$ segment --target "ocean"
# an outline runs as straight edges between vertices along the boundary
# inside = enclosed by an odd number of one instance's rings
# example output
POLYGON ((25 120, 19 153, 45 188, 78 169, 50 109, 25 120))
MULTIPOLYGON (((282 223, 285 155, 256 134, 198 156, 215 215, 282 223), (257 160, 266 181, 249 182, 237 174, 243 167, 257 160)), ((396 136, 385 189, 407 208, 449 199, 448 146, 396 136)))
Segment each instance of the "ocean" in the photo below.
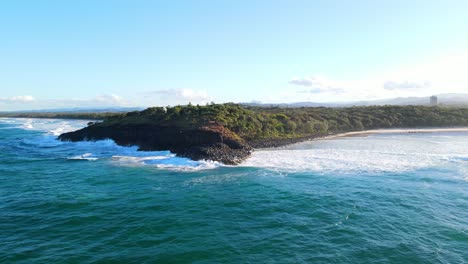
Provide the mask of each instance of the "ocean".
POLYGON ((347 137, 306 142, 282 148, 255 151, 251 158, 239 166, 225 166, 215 162, 197 161, 176 157, 168 151, 152 152, 138 152, 136 147, 122 147, 109 140, 94 142, 62 142, 55 140, 59 134, 86 126, 87 121, 68 120, 0 118, 0 263, 412 263, 468 263, 468 132, 447 133, 379 134, 357 137, 347 137))

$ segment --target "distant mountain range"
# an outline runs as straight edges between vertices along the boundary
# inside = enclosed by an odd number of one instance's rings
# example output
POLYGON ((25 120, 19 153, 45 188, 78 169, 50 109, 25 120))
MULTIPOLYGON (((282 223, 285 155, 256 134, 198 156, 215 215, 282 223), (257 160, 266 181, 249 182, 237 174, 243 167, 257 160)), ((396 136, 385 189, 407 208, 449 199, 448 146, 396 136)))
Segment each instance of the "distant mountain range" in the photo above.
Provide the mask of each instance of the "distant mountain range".
MULTIPOLYGON (((30 110, 12 111, 8 111, 8 113, 105 113, 107 112, 112 113, 138 111, 140 111, 146 109, 142 107, 111 107, 107 108, 66 108, 48 109, 30 110)), ((3 112, 7 113, 6 111, 3 112)))
MULTIPOLYGON (((272 106, 281 107, 343 107, 360 106, 383 105, 429 105, 429 96, 424 97, 401 97, 388 99, 347 102, 325 102, 321 103, 317 102, 306 102, 284 103, 276 103, 278 104, 256 102, 244 103, 239 103, 242 105, 251 106, 268 107, 272 106)), ((112 113, 123 112, 140 111, 145 109, 145 107, 110 107, 106 108, 67 108, 47 109, 33 110, 11 111, 3 111, 1 112, 10 114, 15 113, 105 113, 107 112, 112 113)), ((447 93, 445 94, 437 94, 438 102, 439 105, 448 106, 468 106, 468 93, 447 93)))
MULTIPOLYGON (((429 96, 425 97, 401 97, 388 99, 376 100, 363 101, 345 102, 323 102, 325 103, 310 102, 281 103, 277 104, 255 102, 249 103, 242 103, 243 105, 254 106, 267 106, 290 107, 341 107, 360 106, 383 105, 429 105, 429 96)), ((439 105, 468 106, 468 94, 462 93, 447 93, 445 94, 437 94, 438 102, 439 105)))

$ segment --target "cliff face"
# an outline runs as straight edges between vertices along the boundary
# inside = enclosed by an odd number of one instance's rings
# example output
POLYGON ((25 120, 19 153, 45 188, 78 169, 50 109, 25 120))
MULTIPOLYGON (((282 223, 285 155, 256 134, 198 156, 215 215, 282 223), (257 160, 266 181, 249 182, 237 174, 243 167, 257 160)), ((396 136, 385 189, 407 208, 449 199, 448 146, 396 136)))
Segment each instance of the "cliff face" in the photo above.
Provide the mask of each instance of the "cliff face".
POLYGON ((118 145, 125 146, 138 146, 140 150, 149 151, 168 150, 180 156, 187 157, 196 160, 204 159, 218 161, 223 163, 232 165, 237 164, 248 157, 252 150, 250 146, 225 127, 218 125, 210 125, 192 129, 185 129, 174 127, 151 125, 121 125, 103 126, 99 124, 94 124, 77 131, 65 133, 59 136, 59 139, 63 141, 93 141, 107 139, 113 139, 118 145))

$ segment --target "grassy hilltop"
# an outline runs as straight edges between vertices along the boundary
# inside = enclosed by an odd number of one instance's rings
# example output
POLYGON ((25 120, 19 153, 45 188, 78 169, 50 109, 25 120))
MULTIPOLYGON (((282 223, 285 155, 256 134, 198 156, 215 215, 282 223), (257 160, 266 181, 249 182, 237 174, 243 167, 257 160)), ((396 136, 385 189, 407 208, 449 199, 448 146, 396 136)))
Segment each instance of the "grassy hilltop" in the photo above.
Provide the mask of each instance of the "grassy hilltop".
POLYGON ((309 107, 305 108, 249 107, 230 103, 226 104, 213 104, 204 106, 194 105, 167 107, 154 107, 141 111, 137 111, 107 116, 99 126, 104 126, 142 124, 157 124, 163 126, 181 127, 185 129, 198 127, 210 124, 217 124, 222 125, 247 141, 270 139, 297 138, 350 131, 381 128, 468 126, 468 108, 450 108, 419 106, 378 106, 339 108, 309 107))

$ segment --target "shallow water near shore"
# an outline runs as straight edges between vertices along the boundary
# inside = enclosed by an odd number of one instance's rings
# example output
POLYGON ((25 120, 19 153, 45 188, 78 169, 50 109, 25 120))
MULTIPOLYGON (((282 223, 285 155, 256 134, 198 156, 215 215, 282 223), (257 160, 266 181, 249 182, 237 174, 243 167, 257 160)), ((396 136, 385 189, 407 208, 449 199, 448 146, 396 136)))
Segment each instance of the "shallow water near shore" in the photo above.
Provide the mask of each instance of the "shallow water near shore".
POLYGON ((138 152, 135 147, 120 147, 109 141, 70 143, 55 140, 58 134, 85 126, 87 121, 36 119, 4 119, 0 120, 0 257, 0 263, 310 263, 468 263, 468 133, 379 134, 308 142, 278 149, 257 151, 244 163, 235 167, 207 161, 193 161, 175 156, 168 151, 138 152))

